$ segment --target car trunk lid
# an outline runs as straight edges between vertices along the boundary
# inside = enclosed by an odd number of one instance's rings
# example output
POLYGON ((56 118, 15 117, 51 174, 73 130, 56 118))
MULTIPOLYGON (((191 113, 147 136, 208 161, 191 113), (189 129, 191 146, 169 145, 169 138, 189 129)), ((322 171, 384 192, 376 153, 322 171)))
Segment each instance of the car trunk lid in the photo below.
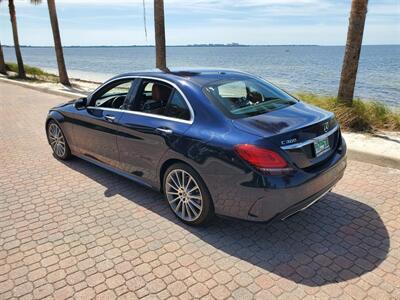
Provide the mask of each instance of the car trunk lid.
POLYGON ((339 143, 339 129, 333 113, 322 110, 316 107, 300 102, 282 109, 251 117, 233 120, 233 125, 239 129, 268 139, 269 142, 272 142, 284 152, 297 167, 304 169, 309 168, 320 163, 332 155, 337 148, 339 143))

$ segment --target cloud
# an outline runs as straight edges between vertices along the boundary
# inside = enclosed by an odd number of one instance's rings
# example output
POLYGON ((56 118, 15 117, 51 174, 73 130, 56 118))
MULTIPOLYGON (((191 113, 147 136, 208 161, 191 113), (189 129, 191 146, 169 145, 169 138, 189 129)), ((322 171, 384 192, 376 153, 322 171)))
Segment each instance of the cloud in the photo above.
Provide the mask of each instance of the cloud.
MULTIPOLYGON (((173 44, 220 42, 235 42, 253 44, 265 43, 272 44, 344 44, 351 4, 351 0, 242 0, 238 1, 230 0, 164 0, 166 17, 167 43, 173 44)), ((145 0, 147 11, 147 26, 149 41, 145 40, 144 36, 142 0, 56 0, 58 14, 64 45, 93 44, 123 45, 152 43, 153 33, 153 0, 145 0)), ((400 15, 400 2, 391 0, 370 1, 364 43, 400 43, 400 29, 398 23, 400 15)), ((48 16, 46 0, 39 6, 30 5, 28 0, 16 0, 17 12, 21 43, 39 45, 52 45, 52 39, 48 16)), ((0 5, 0 37, 5 43, 12 44, 12 38, 8 15, 5 2, 0 5)))

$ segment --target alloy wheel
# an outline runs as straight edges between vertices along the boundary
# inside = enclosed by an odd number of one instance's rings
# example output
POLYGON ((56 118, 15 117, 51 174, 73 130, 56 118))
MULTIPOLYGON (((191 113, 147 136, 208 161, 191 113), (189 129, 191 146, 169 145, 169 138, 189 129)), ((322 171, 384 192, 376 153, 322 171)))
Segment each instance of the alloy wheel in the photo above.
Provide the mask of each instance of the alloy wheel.
POLYGON ((50 144, 54 152, 57 156, 61 158, 65 156, 66 150, 66 145, 64 136, 61 130, 57 124, 53 123, 52 122, 49 126, 48 133, 50 144))
POLYGON ((201 215, 203 208, 203 200, 200 188, 198 184, 194 178, 187 172, 181 169, 173 169, 168 175, 166 179, 166 186, 165 188, 167 199, 171 207, 177 216, 182 219, 189 222, 195 221, 201 215))

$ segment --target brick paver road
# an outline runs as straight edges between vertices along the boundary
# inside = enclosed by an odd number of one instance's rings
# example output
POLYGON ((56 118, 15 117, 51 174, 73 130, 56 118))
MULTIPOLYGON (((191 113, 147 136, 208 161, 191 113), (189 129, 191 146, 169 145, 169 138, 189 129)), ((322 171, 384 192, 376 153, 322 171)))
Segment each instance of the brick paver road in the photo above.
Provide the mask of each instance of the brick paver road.
POLYGON ((67 99, 11 85, 0 83, 0 299, 18 298, 23 299, 41 298, 112 299, 119 296, 126 299, 147 297, 164 299, 176 296, 184 299, 203 298, 270 299, 274 297, 292 299, 307 297, 311 298, 400 299, 400 171, 350 160, 345 177, 330 194, 307 210, 285 221, 267 225, 220 219, 207 228, 191 228, 177 221, 159 194, 125 179, 78 159, 63 163, 53 158, 45 137, 43 125, 48 108, 67 99))

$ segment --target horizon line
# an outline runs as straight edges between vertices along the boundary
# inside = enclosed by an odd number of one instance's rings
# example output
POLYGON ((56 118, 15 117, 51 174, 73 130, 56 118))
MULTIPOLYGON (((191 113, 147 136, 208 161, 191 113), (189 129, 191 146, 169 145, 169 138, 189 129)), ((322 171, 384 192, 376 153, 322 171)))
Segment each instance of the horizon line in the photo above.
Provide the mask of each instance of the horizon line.
MULTIPOLYGON (((166 45, 166 47, 225 47, 229 48, 242 47, 275 47, 279 46, 294 47, 298 46, 315 47, 344 47, 347 45, 337 45, 333 44, 331 45, 309 44, 248 44, 230 43, 226 44, 220 43, 201 43, 197 44, 180 44, 166 45)), ((71 45, 61 46, 64 48, 90 48, 101 47, 105 48, 130 47, 149 47, 153 48, 156 46, 152 44, 146 45, 134 44, 132 45, 71 45)), ((20 45, 21 48, 54 48, 54 45, 20 45)), ((400 44, 389 43, 387 44, 364 44, 361 46, 400 46, 400 44)), ((7 48, 13 48, 14 45, 3 44, 2 47, 7 48)))

